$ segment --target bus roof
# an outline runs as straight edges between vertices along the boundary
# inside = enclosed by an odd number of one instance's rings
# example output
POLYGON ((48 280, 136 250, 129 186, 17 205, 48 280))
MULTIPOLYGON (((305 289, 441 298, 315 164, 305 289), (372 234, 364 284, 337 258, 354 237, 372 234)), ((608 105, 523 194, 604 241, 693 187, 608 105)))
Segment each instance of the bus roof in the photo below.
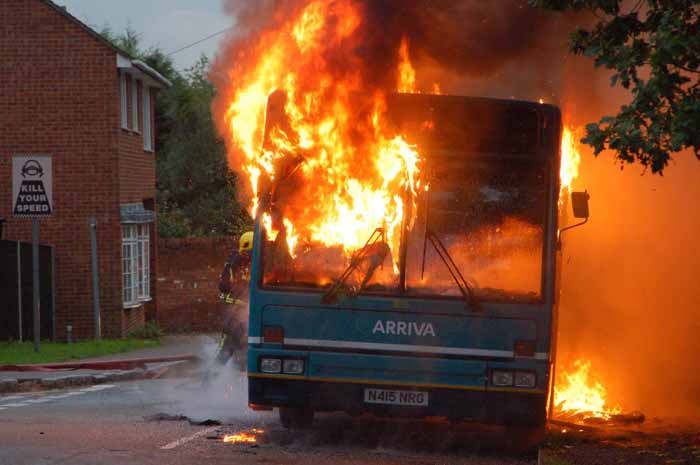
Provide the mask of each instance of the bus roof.
POLYGON ((389 120, 408 141, 428 150, 459 153, 494 154, 505 156, 545 158, 558 155, 559 135, 561 124, 560 111, 556 106, 525 101, 463 96, 416 94, 392 94, 387 97, 389 120))

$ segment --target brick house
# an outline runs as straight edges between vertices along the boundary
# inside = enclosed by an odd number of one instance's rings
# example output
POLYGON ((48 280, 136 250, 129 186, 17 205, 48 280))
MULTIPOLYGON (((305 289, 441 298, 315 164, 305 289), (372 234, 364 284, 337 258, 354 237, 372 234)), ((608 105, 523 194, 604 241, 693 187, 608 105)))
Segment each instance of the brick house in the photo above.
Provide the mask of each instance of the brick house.
POLYGON ((146 318, 156 314, 156 266, 157 234, 155 220, 154 94, 159 89, 171 84, 159 73, 115 47, 64 9, 48 0, 1 0, 0 5, 0 170, 0 217, 5 217, 4 239, 31 241, 31 220, 12 217, 11 170, 13 155, 46 154, 53 158, 53 217, 41 220, 41 243, 54 246, 55 312, 56 339, 63 340, 67 324, 72 324, 74 338, 91 338, 94 331, 89 218, 97 218, 96 226, 102 331, 103 337, 120 337, 143 325, 146 318))

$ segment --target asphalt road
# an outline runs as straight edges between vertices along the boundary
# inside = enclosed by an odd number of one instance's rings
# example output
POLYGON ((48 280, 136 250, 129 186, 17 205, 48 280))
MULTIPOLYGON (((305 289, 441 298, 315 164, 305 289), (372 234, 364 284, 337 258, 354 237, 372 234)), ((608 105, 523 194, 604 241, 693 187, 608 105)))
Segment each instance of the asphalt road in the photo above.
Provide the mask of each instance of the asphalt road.
MULTIPOLYGON (((67 390, 0 396, 0 464, 159 464, 337 464, 534 464, 538 461, 504 449, 505 439, 501 432, 457 426, 442 422, 424 422, 353 418, 340 414, 320 415, 311 431, 289 432, 279 425, 274 413, 248 411, 246 403, 245 379, 238 374, 213 380, 206 388, 198 379, 170 379, 128 382, 67 390), (244 433, 253 438, 254 443, 224 443, 223 436, 244 433), (220 425, 194 424, 208 419, 219 420, 220 425)), ((694 437, 676 447, 678 453, 662 448, 657 451, 667 455, 650 455, 657 449, 641 441, 638 448, 614 445, 608 440, 574 440, 560 435, 549 439, 550 446, 542 452, 541 463, 562 465, 578 463, 700 463, 695 461, 694 437)))
POLYGON ((61 391, 29 393, 0 397, 0 464, 159 464, 221 463, 252 464, 445 464, 533 464, 535 459, 522 459, 499 452, 497 440, 488 445, 488 451, 465 448, 465 438, 451 431, 450 425, 438 423, 384 421, 338 415, 324 415, 319 417, 310 431, 290 432, 280 426, 275 413, 249 411, 246 406, 245 380, 239 375, 215 380, 206 388, 196 379, 170 379, 127 382, 61 391), (225 434, 247 433, 255 438, 255 444, 223 443, 225 434), (219 420, 221 425, 192 425, 207 419, 219 420))

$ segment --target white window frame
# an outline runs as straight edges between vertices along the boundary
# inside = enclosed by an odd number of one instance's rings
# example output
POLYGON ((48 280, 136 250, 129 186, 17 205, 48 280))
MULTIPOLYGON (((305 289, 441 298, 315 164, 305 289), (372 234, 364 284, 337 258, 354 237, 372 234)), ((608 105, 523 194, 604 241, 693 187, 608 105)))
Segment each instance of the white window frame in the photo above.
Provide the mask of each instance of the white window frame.
POLYGON ((132 76, 131 83, 132 81, 132 131, 139 133, 139 121, 138 88, 138 84, 139 80, 132 76))
POLYGON ((122 224, 122 298, 124 308, 131 308, 139 306, 146 302, 151 300, 150 293, 150 229, 148 224, 122 224))
POLYGON ((143 101, 143 147, 145 151, 152 152, 153 150, 152 130, 151 111, 151 95, 149 86, 144 82, 142 87, 143 101))
POLYGON ((120 101, 121 127, 128 130, 128 108, 126 75, 123 71, 119 73, 120 85, 120 101))
POLYGON ((148 224, 140 224, 137 229, 138 245, 138 252, 139 252, 137 272, 138 284, 138 290, 137 294, 140 301, 150 300, 150 233, 148 224))

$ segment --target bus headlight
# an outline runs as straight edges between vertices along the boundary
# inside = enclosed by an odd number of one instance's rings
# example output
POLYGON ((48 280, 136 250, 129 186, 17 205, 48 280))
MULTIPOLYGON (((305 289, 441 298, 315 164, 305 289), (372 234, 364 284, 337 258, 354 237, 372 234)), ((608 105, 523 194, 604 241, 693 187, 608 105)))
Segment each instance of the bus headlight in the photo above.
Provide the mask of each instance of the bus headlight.
POLYGON ((304 361, 300 359, 285 359, 283 362, 283 373, 288 374, 302 374, 304 370, 304 361))
POLYGON ((536 383, 536 378, 535 373, 529 372, 515 372, 515 386, 518 387, 534 388, 536 383))
POLYGON ((260 371, 264 373, 280 373, 282 368, 282 360, 274 358, 262 358, 260 361, 260 371))
POLYGON ((495 386, 513 386, 513 372, 508 371, 494 370, 492 373, 492 384, 495 386))

